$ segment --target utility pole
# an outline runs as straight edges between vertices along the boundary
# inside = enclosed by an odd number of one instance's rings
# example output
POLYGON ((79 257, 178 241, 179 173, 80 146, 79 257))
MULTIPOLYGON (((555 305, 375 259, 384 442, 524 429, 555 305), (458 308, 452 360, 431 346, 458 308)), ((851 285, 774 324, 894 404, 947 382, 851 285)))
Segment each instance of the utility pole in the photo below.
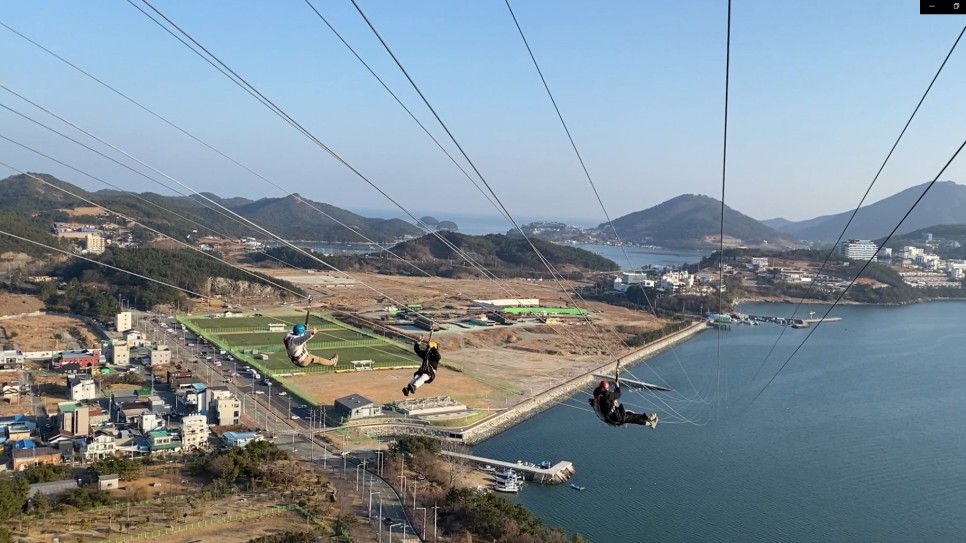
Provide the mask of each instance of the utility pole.
POLYGON ((437 537, 437 511, 438 507, 436 502, 434 502, 434 508, 433 506, 434 512, 434 543, 438 542, 437 537))

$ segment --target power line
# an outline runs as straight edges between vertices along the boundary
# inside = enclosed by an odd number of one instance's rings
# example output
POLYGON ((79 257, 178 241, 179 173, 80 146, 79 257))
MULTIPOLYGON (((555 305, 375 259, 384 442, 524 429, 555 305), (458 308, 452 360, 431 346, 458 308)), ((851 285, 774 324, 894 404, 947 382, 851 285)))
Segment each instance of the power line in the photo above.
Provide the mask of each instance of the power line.
MULTIPOLYGON (((527 242, 550 273, 552 277, 574 306, 578 305, 568 291, 560 282, 559 275, 547 259, 526 234, 513 218, 493 189, 468 155, 462 146, 410 75, 401 62, 355 0, 351 0, 355 8, 414 89, 467 162, 486 187, 508 220, 527 242)), ((595 331, 598 335, 598 339, 602 339, 594 326, 595 331)))
MULTIPOLYGON (((295 193, 289 193, 282 187, 183 128, 97 77, 1 21, 0 25, 92 80, 181 133, 261 180, 293 197, 295 193)), ((302 203, 355 234, 367 242, 377 246, 382 250, 402 261, 406 262, 425 275, 433 276, 408 260, 397 255, 388 248, 371 239, 365 235, 302 198, 297 198, 298 202, 302 203)))
MULTIPOLYGON (((14 167, 0 160, 1 165, 71 196, 88 204, 116 215, 143 227, 159 236, 166 237, 187 248, 240 271, 257 279, 296 296, 305 298, 306 296, 302 294, 234 264, 226 261, 212 254, 184 242, 172 236, 167 235, 122 213, 111 210, 106 207, 47 181, 30 173, 14 167)), ((41 153, 33 149, 0 134, 0 138, 15 144, 84 174, 93 179, 97 178, 41 153)))
MULTIPOLYGON (((867 261, 836 299, 823 316, 810 330, 803 340, 756 396, 752 400, 749 405, 754 403, 777 377, 822 323, 832 310, 866 269, 876 258, 881 249, 881 245, 867 261)), ((884 240, 882 246, 889 241, 916 207, 955 159, 966 145, 965 139, 937 174, 911 206, 884 240)))
MULTIPOLYGON (((727 9, 726 49, 725 70, 724 109, 722 152, 721 187, 719 246, 719 277, 718 300, 718 313, 722 311, 723 306, 722 302, 724 286, 724 264, 723 260, 724 242, 725 193, 727 174, 727 157, 729 98, 730 84, 730 57, 731 35, 732 1, 728 0, 727 9)), ((718 386, 719 394, 721 389, 721 328, 716 326, 716 357, 718 386)))
MULTIPOLYGON (((624 247, 624 243, 616 229, 582 156, 578 148, 540 66, 521 26, 510 4, 509 0, 505 0, 508 10, 540 79, 579 162, 579 163, 612 230, 629 268, 634 268, 624 247)), ((677 363, 695 394, 698 394, 697 390, 672 346, 671 351, 677 363)), ((648 306, 657 318, 657 310, 647 294, 642 287, 642 293, 648 306)), ((618 336, 625 347, 630 347, 618 336)), ((649 367, 653 373, 658 374, 654 369, 649 367)))
POLYGON ((71 253, 71 252, 25 238, 2 230, 0 230, 1 234, 51 250, 77 258, 127 274, 177 290, 207 300, 211 300, 211 297, 159 280, 120 268, 92 259, 71 253))
MULTIPOLYGON (((816 277, 824 271, 834 253, 870 192, 888 163, 890 159, 934 85, 960 41, 966 31, 966 26, 964 26, 940 65, 896 139, 866 190, 851 214, 833 246, 829 251, 816 275, 816 277)), ((781 331, 756 371, 752 379, 756 378, 778 344, 787 327, 782 327, 781 331)), ((790 318, 794 318, 810 292, 813 290, 815 282, 813 281, 795 307, 790 318)))
POLYGON ((367 70, 418 125, 422 130, 477 189, 491 204, 495 205, 490 196, 478 185, 476 181, 456 160, 437 139, 378 75, 347 41, 328 21, 309 0, 304 1, 318 17, 345 46, 352 54, 367 70))
MULTIPOLYGON (((121 149, 61 117, 49 110, 17 94, 0 84, 0 87, 14 94, 45 112, 58 119, 102 144, 122 154, 132 160, 199 196, 214 205, 222 209, 247 224, 295 250, 320 263, 328 268, 360 283, 397 304, 402 304, 390 296, 382 292, 364 281, 354 278, 349 274, 328 263, 314 255, 294 245, 237 213, 203 195, 199 192, 121 149)), ((55 132, 116 163, 152 181, 161 183, 151 177, 144 174, 67 136, 55 131, 55 132)), ((17 114, 42 126, 46 126, 0 103, 1 107, 17 114)))
POLYGON ((463 251, 454 245, 437 231, 426 225, 405 207, 397 201, 310 132, 216 56, 175 23, 147 1, 143 0, 144 4, 150 8, 208 56, 207 57, 193 47, 188 42, 145 11, 131 0, 126 0, 134 7, 165 31, 174 37, 189 49, 212 66, 253 97, 268 108, 342 164, 409 216, 419 225, 465 259, 485 277, 490 276, 495 278, 494 274, 478 264, 463 251))

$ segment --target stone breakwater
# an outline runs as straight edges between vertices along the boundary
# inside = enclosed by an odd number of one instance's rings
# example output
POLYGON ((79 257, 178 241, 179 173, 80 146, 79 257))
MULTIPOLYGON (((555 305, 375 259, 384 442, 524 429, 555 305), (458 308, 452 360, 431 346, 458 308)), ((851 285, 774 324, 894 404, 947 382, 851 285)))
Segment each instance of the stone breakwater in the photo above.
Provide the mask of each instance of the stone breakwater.
MULTIPOLYGON (((461 432, 462 441, 470 445, 479 443, 525 420, 534 416, 594 384, 597 380, 594 374, 604 373, 608 374, 613 371, 616 360, 607 363, 589 372, 555 387, 543 393, 522 402, 502 413, 479 423, 461 432)), ((709 327, 703 320, 618 359, 624 367, 629 367, 695 335, 709 327)))

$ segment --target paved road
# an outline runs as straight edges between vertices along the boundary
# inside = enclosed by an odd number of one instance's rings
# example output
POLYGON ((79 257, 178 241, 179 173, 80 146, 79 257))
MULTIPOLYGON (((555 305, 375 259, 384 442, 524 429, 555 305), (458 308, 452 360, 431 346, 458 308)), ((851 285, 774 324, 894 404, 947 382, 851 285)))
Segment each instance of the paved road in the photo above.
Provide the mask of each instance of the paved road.
MULTIPOLYGON (((190 332, 170 334, 145 316, 144 321, 166 337, 174 357, 186 362, 185 366, 210 386, 224 385, 243 401, 242 407, 243 415, 256 426, 274 436, 274 441, 279 448, 292 453, 328 473, 330 477, 343 477, 348 482, 354 482, 363 497, 370 522, 379 535, 380 541, 389 541, 391 527, 393 541, 420 540, 409 520, 400 498, 389 484, 373 474, 363 470, 362 461, 343 454, 340 450, 310 437, 319 434, 321 413, 288 396, 279 396, 277 385, 265 386, 251 378, 240 374, 238 361, 225 361, 222 356, 222 366, 213 365, 218 353, 212 353, 212 360, 206 360, 204 352, 211 353, 213 346, 200 344, 190 332), (290 414, 296 414, 300 418, 292 420, 290 414), (386 517, 392 520, 388 525, 385 521, 386 517), (188 347, 188 343, 194 343, 196 347, 188 347), (401 538, 404 531, 408 538, 401 538)), ((379 460, 381 454, 366 451, 360 453, 379 460)), ((173 320, 167 319, 170 327, 173 320)))

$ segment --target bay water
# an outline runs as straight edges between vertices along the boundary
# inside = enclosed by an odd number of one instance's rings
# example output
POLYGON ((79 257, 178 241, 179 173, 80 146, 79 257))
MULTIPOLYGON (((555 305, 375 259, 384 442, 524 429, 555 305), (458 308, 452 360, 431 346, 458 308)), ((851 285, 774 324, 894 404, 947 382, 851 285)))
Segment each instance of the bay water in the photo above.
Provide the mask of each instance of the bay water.
MULTIPOLYGON (((550 525, 581 533, 592 542, 796 541, 897 541, 959 542, 966 538, 966 329, 963 325, 966 301, 926 303, 899 307, 837 306, 831 314, 843 320, 805 329, 736 325, 729 331, 707 331, 629 371, 641 380, 671 384, 675 393, 624 392, 624 404, 633 411, 657 411, 662 421, 656 430, 641 426, 611 428, 600 422, 589 409, 585 392, 475 447, 474 454, 509 461, 570 460, 577 471, 572 481, 587 490, 529 484, 514 498, 550 525)), ((742 313, 790 317, 794 304, 743 304, 742 313)), ((810 308, 822 316, 827 306, 804 306, 796 316, 805 318, 810 308)))

